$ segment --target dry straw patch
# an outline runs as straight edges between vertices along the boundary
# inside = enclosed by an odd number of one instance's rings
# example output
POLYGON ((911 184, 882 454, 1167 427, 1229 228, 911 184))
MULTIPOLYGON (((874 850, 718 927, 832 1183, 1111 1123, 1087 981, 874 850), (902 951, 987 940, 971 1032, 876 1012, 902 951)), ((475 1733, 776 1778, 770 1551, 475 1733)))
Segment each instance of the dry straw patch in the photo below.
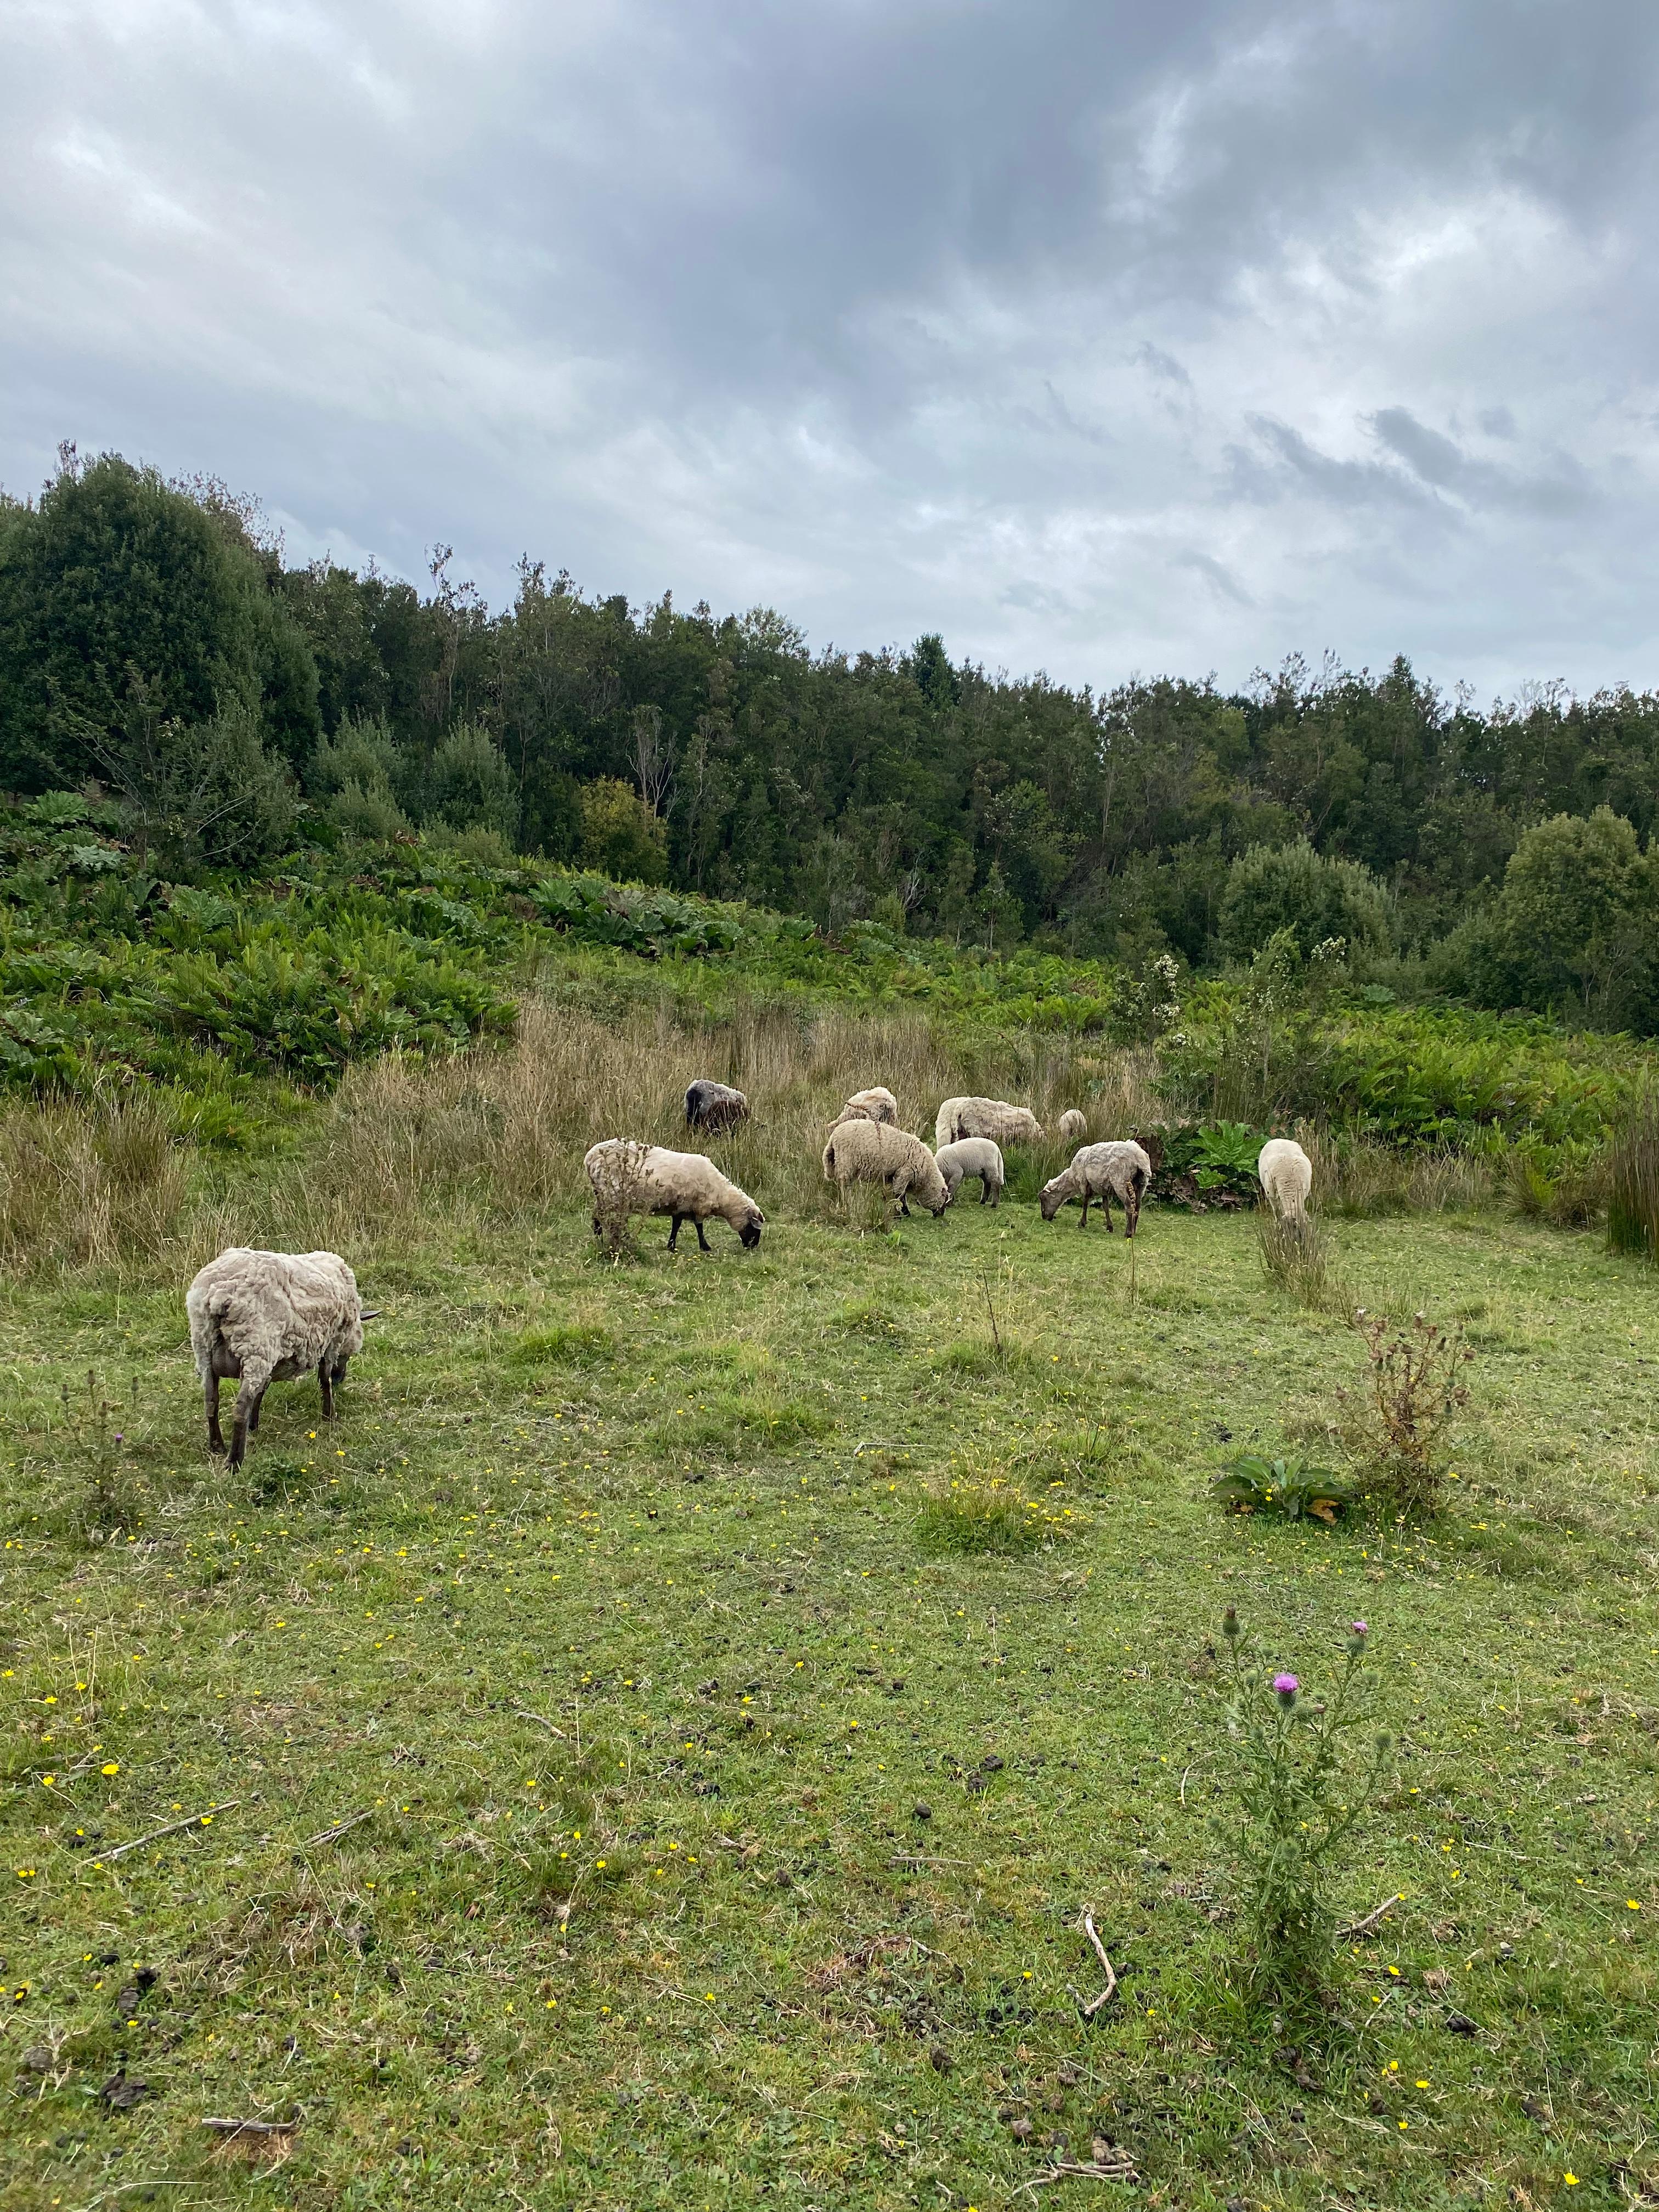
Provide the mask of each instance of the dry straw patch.
POLYGON ((0 1113, 0 1267, 16 1273, 43 1267, 104 1267, 126 1255, 155 1256, 178 1232, 187 1193, 187 1164, 166 1112, 154 1101, 140 1096, 126 1103, 100 1097, 88 1102, 17 1106, 0 1113))

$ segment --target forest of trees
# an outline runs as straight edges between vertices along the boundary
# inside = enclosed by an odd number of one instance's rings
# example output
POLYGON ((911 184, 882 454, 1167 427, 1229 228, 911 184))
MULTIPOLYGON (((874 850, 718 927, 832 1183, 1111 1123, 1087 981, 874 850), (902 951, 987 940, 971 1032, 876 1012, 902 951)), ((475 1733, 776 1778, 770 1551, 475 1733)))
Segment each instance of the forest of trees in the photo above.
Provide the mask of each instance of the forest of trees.
POLYGON ((1659 1027, 1658 696, 1616 690, 1577 701, 1549 686, 1485 709, 1419 680, 1403 656, 1379 675, 1294 660, 1231 695, 1206 679, 1150 677, 1098 694, 952 661, 938 635, 902 650, 812 652, 785 617, 593 598, 526 558, 512 605, 493 612, 434 547, 427 586, 324 563, 290 568, 253 507, 211 482, 168 483, 112 455, 83 461, 70 449, 38 501, 0 501, 0 788, 22 793, 98 781, 125 800, 135 836, 167 848, 173 866, 246 866, 303 834, 391 836, 415 829, 805 914, 832 933, 855 919, 1000 947, 1026 939, 1136 963, 1167 949, 1195 969, 1249 957, 1276 927, 1293 927, 1304 948, 1335 934, 1397 984, 1651 1030, 1659 1027))

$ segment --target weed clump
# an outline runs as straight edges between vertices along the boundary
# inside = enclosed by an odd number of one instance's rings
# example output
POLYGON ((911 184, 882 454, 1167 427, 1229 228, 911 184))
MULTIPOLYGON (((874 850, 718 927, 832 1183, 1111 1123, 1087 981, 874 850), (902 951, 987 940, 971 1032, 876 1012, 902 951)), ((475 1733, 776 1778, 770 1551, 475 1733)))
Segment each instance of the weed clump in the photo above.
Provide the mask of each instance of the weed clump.
POLYGON ((1334 1272, 1332 1254, 1319 1224, 1311 1216, 1281 1216, 1265 1205, 1256 1214, 1258 1249, 1264 1275, 1271 1285, 1286 1293, 1300 1306, 1314 1311, 1352 1311, 1354 1303, 1348 1285, 1334 1272))
POLYGON ((1242 1455, 1212 1481, 1212 1494, 1235 1512, 1260 1512, 1291 1521, 1310 1516, 1331 1526, 1351 1499, 1353 1492, 1343 1479, 1328 1468, 1308 1465, 1295 1455, 1270 1461, 1255 1455, 1242 1455))
POLYGON ((611 1331, 603 1325, 574 1323, 526 1331, 518 1338, 507 1355, 514 1364, 529 1366, 556 1365, 588 1366, 610 1362, 616 1355, 616 1341, 611 1331))
POLYGON ((1468 1404, 1469 1391, 1460 1377, 1473 1355, 1459 1327, 1447 1333, 1419 1312, 1403 1328, 1359 1308, 1354 1321, 1365 1345, 1367 1370, 1363 1392, 1342 1394, 1351 1438, 1361 1463, 1361 1487, 1365 1497, 1407 1518, 1433 1515, 1444 1504, 1445 1438, 1468 1404))
POLYGON ((917 1538, 925 1552, 960 1555, 1027 1556, 1057 1541, 1068 1540, 1077 1528, 1070 1508, 1056 1508, 1023 1492, 1017 1483, 1004 1476, 963 1474, 940 1480, 933 1486, 916 1518, 917 1538))
POLYGON ((1231 1676, 1225 1726, 1239 1753, 1236 1814, 1216 1823, 1232 1856, 1249 1947, 1237 1966, 1246 1998, 1319 2010, 1330 1983, 1336 1919, 1329 1898, 1337 1846, 1353 1831, 1376 1791, 1393 1747, 1387 1734, 1374 1732, 1369 1762, 1357 1773, 1347 1747, 1355 1732, 1371 1724, 1373 1701, 1361 1677, 1370 1641, 1366 1623, 1354 1621, 1346 1641, 1344 1668, 1334 1694, 1322 1703, 1304 1697, 1298 1676, 1281 1670, 1266 1682, 1259 1675, 1234 1608, 1227 1607, 1221 1626, 1231 1676))

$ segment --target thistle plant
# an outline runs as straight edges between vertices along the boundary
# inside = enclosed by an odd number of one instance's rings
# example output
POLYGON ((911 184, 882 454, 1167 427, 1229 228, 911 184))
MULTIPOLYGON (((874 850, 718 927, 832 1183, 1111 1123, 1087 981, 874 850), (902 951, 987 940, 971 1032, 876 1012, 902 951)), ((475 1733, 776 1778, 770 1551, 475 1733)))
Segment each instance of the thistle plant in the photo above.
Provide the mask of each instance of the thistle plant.
POLYGON ((1328 1979, 1336 1919, 1328 1900, 1338 1850, 1364 1814, 1388 1761, 1392 1741, 1371 1728, 1373 1696, 1362 1674, 1370 1644, 1367 1623, 1352 1622, 1346 1642, 1344 1667, 1334 1693, 1323 1703, 1304 1696, 1298 1676, 1280 1671, 1264 1682, 1231 1605, 1220 1624, 1231 1677, 1226 1726, 1240 1753, 1237 1813, 1219 1824, 1233 1856, 1252 1940, 1244 1978, 1253 1993, 1279 2001, 1319 1998, 1328 1979), (1370 1759, 1361 1766, 1352 1747, 1358 1731, 1370 1733, 1370 1759))

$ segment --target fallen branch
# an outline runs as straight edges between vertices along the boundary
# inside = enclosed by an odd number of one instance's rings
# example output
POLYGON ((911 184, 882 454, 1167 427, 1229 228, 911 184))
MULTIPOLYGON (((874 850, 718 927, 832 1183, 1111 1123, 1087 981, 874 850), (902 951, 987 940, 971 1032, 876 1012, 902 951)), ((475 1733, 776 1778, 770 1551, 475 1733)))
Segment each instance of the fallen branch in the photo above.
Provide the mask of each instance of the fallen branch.
POLYGON ((218 1814, 237 1808, 242 1801, 226 1801, 210 1807, 205 1811, 163 1826, 100 1854, 92 1863, 100 1866, 112 1862, 143 1845, 179 1831, 209 1822, 218 1814))
POLYGON ((372 1808, 364 1808, 351 1814, 331 1826, 307 1838, 302 1848, 308 1849, 319 1847, 337 1840, 355 1826, 372 1817, 372 1808))
POLYGON ((1389 1898, 1362 1918, 1337 1930, 1334 1940, 1343 1942, 1370 1933, 1396 1905, 1404 1902, 1403 1893, 1397 1893, 1389 1898))
POLYGON ((1091 1911, 1085 1910, 1082 1917, 1082 1927, 1098 1958, 1107 1978, 1107 1986, 1101 1993, 1081 2008, 1082 2016, 1089 2020, 1115 1995, 1119 1982, 1096 1927, 1091 1911))
POLYGON ((198 2124, 229 2139, 241 2134, 265 2137, 283 2136, 295 2131, 301 2124, 297 2119, 279 2123, 216 2117, 204 2117, 198 2124))
POLYGON ((566 1733, 545 1717, 525 1709, 514 1708, 514 1717, 534 1723, 548 1729, 552 1735, 563 1740, 566 1733))
POLYGON ((1082 2160, 1061 2159, 1030 2177, 1024 2186, 1032 2189, 1067 2178, 1088 2178, 1137 2184, 1139 2177, 1127 2152, 1111 2152, 1105 2159, 1082 2160))

